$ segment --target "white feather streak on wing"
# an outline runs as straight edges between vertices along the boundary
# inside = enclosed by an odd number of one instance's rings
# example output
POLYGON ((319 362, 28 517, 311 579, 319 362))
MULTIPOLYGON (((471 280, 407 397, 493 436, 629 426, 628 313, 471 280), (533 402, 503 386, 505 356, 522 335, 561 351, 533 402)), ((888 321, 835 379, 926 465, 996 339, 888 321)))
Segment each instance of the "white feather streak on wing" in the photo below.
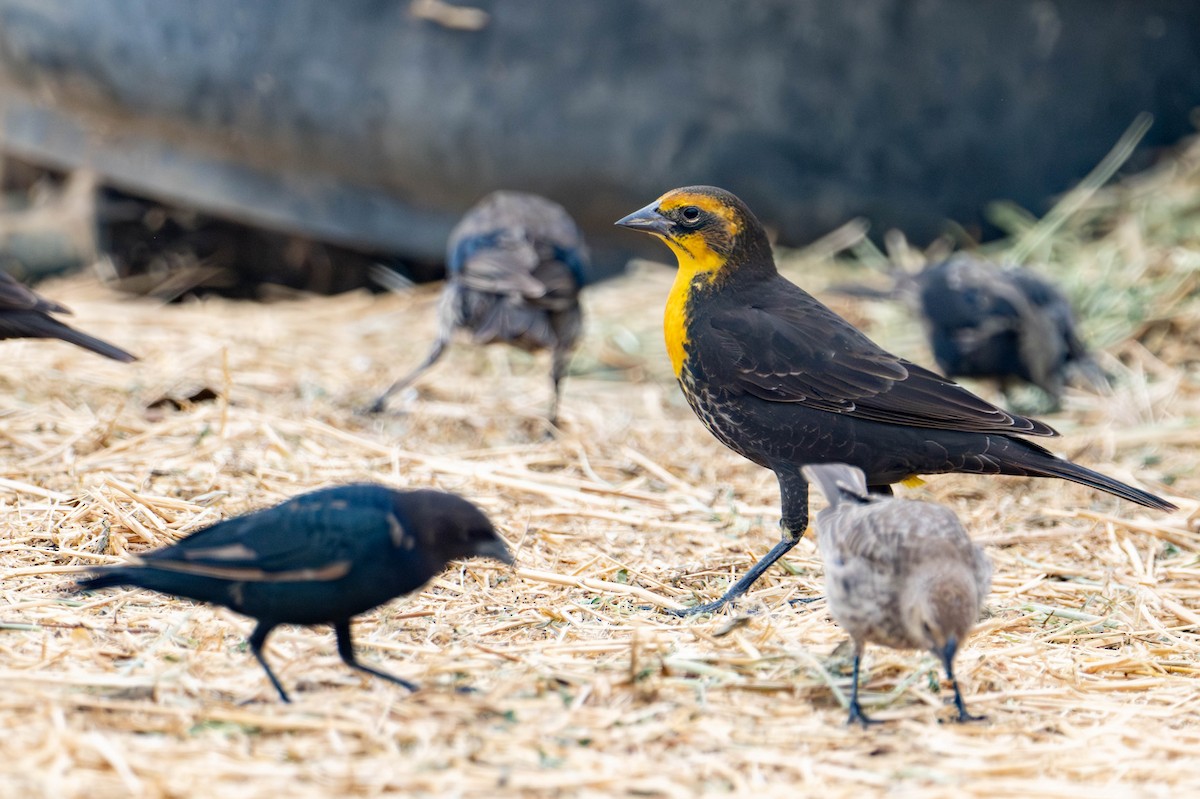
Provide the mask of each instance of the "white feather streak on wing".
POLYGON ((159 559, 145 565, 149 568, 217 579, 264 583, 301 582, 328 582, 343 578, 350 570, 352 565, 350 561, 336 561, 321 567, 272 572, 250 567, 218 566, 159 559))

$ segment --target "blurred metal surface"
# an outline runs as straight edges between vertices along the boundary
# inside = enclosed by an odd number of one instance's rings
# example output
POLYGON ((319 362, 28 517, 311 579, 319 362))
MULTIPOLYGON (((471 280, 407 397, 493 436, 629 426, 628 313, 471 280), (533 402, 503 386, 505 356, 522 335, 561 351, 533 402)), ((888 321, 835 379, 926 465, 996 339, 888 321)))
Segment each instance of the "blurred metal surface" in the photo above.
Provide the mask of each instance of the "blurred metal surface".
POLYGON ((1038 210, 1092 167, 1140 110, 1158 117, 1143 146, 1171 142, 1192 129, 1187 115, 1200 101, 1200 4, 1160 0, 764 0, 750 3, 613 1, 543 3, 480 0, 477 31, 437 23, 398 0, 211 0, 188 4, 138 0, 0 0, 0 135, 8 151, 57 166, 88 166, 115 186, 243 220, 370 250, 439 258, 452 224, 467 207, 495 187, 535 191, 561 202, 586 230, 603 264, 607 245, 638 246, 611 233, 611 221, 675 185, 700 182, 722 185, 744 197, 786 243, 799 244, 859 214, 920 239, 937 234, 948 217, 971 225, 989 199, 1012 199, 1038 210))

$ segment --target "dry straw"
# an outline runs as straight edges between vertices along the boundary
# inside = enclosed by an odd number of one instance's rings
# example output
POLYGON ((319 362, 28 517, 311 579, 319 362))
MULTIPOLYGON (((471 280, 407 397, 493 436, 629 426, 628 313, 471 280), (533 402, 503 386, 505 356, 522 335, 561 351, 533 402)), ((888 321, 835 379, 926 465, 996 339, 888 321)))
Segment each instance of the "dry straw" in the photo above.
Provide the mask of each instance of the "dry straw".
MULTIPOLYGON (((678 621, 659 610, 714 596, 777 539, 774 477, 722 449, 682 404, 663 354, 658 321, 672 271, 647 264, 588 293, 589 331, 565 389, 563 436, 546 441, 540 415, 547 402, 546 362, 507 351, 457 348, 382 418, 356 414, 391 377, 416 363, 432 335, 435 288, 376 298, 361 293, 259 306, 211 300, 167 308, 106 294, 84 279, 40 287, 77 310, 77 324, 144 356, 126 367, 58 343, 6 341, 0 387, 0 644, 1 794, 13 796, 518 796, 572 797, 737 795, 904 796, 1177 796, 1198 790, 1200 602, 1197 447, 1200 442, 1195 223, 1162 207, 1198 194, 1196 150, 1155 174, 1098 194, 1058 230, 1047 252, 1055 270, 1101 309, 1084 326, 1117 379, 1112 397, 1069 393, 1054 448, 1080 462, 1175 497, 1183 510, 1162 516, 1064 482, 942 476, 906 493, 950 504, 997 562, 986 618, 958 661, 967 703, 990 719, 975 725, 951 725, 946 687, 929 655, 872 649, 865 664, 864 706, 887 724, 865 731, 844 725, 848 658, 822 600, 791 606, 789 600, 820 595, 821 565, 808 539, 766 576, 733 615, 678 621), (423 593, 363 617, 357 628, 360 657, 424 685, 417 695, 342 668, 329 630, 284 628, 271 640, 271 659, 297 702, 281 705, 242 642, 251 623, 225 611, 132 590, 77 597, 68 591, 76 573, 315 487, 356 480, 456 490, 484 506, 518 554, 515 571, 482 562, 454 566, 423 593), (1141 286, 1136 319, 1100 288, 1120 263, 1141 286), (181 400, 180 409, 146 406, 164 395, 181 400), (204 387, 218 399, 188 403, 204 387)), ((889 346, 927 362, 918 333, 901 310, 835 299, 835 305, 889 346)), ((853 268, 824 254, 786 258, 788 275, 817 293, 853 268)))

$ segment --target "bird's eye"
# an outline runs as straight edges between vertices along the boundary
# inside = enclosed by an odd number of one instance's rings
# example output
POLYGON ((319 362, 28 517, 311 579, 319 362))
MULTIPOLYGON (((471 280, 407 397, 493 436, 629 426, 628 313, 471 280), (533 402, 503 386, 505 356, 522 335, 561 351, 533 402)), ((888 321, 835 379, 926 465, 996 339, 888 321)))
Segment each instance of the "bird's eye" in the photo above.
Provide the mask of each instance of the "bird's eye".
POLYGON ((686 206, 681 211, 681 215, 684 220, 688 222, 695 222, 701 217, 701 212, 699 208, 695 206, 686 206))

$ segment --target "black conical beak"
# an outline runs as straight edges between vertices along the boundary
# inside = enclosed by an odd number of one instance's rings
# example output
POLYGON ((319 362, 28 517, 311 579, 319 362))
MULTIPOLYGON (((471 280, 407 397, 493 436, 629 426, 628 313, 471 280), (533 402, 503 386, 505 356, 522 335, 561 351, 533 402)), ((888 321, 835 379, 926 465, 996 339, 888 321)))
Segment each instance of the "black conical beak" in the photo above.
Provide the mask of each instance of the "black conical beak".
POLYGON ((473 556, 493 558, 507 565, 512 565, 514 561, 513 557, 511 553, 503 542, 497 538, 493 540, 477 544, 474 549, 473 556))
POLYGON ((617 221, 615 225, 624 227, 668 238, 672 222, 659 213, 656 201, 637 211, 628 215, 617 221))

